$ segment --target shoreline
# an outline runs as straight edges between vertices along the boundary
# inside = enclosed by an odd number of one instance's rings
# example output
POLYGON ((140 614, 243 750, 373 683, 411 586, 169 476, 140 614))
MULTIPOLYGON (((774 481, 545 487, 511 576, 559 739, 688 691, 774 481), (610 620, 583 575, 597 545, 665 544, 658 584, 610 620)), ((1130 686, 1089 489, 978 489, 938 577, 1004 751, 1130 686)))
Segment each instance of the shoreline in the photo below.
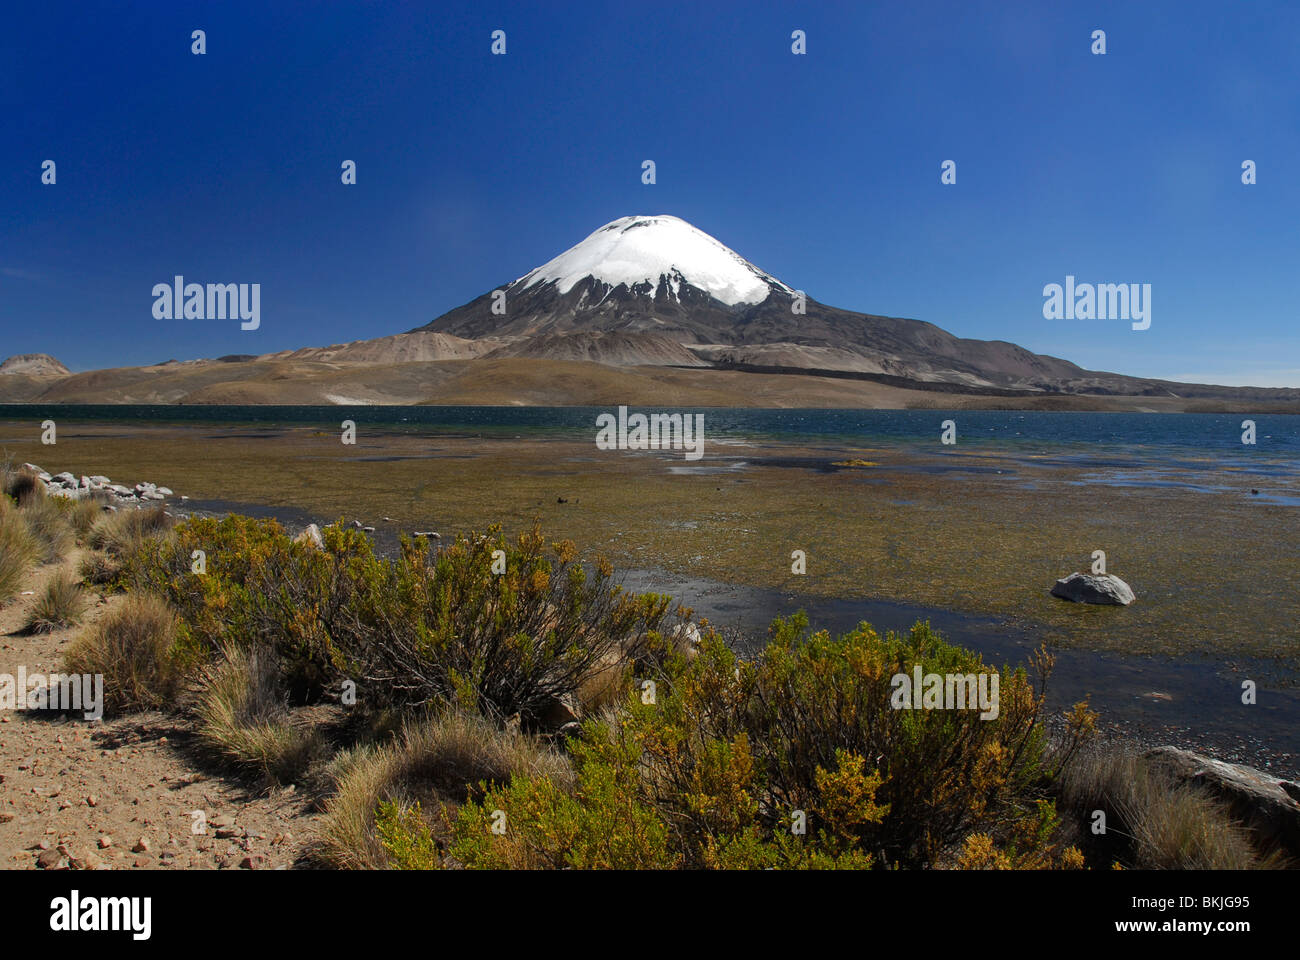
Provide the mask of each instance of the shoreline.
POLYGON ((1201 463, 1159 460, 1167 486, 1128 486, 1129 459, 1097 448, 1086 465, 1071 457, 1010 454, 978 444, 921 453, 896 444, 851 445, 825 437, 717 445, 699 465, 652 454, 601 456, 587 442, 539 436, 491 438, 363 431, 357 446, 339 446, 337 435, 307 426, 269 430, 143 423, 61 428, 57 449, 18 439, 12 422, 3 441, 16 460, 39 462, 49 469, 154 479, 192 498, 177 509, 277 516, 290 527, 354 517, 376 527, 380 546, 400 530, 439 530, 445 537, 498 522, 512 534, 539 518, 548 537, 575 541, 585 556, 607 555, 618 570, 728 626, 722 614, 753 612, 744 633, 761 638, 773 616, 805 606, 816 626, 843 631, 864 617, 883 631, 926 615, 952 640, 994 661, 1018 662, 1044 641, 1058 657, 1050 690, 1054 710, 1088 694, 1118 735, 1154 744, 1171 742, 1271 769, 1297 767, 1296 637, 1289 631, 1300 610, 1291 582, 1300 537, 1290 507, 1249 496, 1250 483, 1284 496, 1300 494, 1300 480, 1225 468, 1223 454, 1209 453, 1201 463), (1099 547, 1139 596, 1130 608, 1098 608, 1065 603, 1047 595, 1054 579, 1086 566, 1089 551, 1099 547), (1260 684, 1261 701, 1245 713, 1238 688, 1243 677, 1260 684), (789 554, 795 546, 808 552, 809 576, 791 576, 789 554), (1207 475, 1224 490, 1208 493, 1207 475))

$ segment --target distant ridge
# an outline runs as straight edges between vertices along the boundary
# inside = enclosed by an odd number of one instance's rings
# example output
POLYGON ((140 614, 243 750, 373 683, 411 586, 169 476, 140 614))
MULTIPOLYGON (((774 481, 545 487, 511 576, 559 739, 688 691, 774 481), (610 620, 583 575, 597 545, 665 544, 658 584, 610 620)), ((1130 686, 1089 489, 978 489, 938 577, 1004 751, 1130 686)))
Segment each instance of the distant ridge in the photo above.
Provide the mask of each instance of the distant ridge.
POLYGON ((962 339, 929 322, 850 311, 819 303, 679 217, 627 216, 606 224, 560 255, 412 331, 336 344, 76 373, 46 354, 18 354, 0 365, 0 403, 387 404, 583 405, 617 403, 797 407, 986 407, 1157 411, 1270 409, 1300 413, 1300 389, 1237 387, 1172 382, 1083 369, 1065 359, 1033 353, 1011 342, 962 339))

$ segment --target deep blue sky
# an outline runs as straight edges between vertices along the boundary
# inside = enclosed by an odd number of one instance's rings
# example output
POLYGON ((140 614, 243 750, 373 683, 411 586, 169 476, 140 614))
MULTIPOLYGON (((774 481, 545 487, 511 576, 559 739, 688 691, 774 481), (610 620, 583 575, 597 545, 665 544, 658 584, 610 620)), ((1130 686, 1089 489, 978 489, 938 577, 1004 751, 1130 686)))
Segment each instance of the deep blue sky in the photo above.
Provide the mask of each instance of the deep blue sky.
POLYGON ((0 43, 0 353, 51 352, 75 369, 317 345, 405 331, 526 272, 620 215, 671 213, 690 221, 784 281, 831 305, 932 321, 961 336, 1006 339, 1098 369, 1184 379, 1300 386, 1300 243, 1300 5, 1293 3, 634 3, 42 3, 7 7, 0 43), (193 281, 261 283, 262 328, 249 333, 230 321, 153 321, 151 288, 178 273, 193 281), (1153 284, 1153 325, 1137 333, 1125 321, 1045 321, 1041 287, 1070 273, 1081 281, 1153 284), (490 33, 507 30, 508 55, 490 55, 490 33), (358 185, 339 183, 342 160, 358 162, 358 185), (808 55, 790 54, 792 29, 807 31, 808 55), (207 55, 189 53, 193 29, 207 30, 207 55), (1108 54, 1091 55, 1091 30, 1106 30, 1108 54), (957 185, 940 185, 940 163, 957 161, 957 185), (1255 160, 1259 184, 1242 186, 1240 163, 1255 160), (57 161, 57 185, 39 183, 44 159, 57 161), (658 184, 641 184, 642 160, 657 161, 658 184))

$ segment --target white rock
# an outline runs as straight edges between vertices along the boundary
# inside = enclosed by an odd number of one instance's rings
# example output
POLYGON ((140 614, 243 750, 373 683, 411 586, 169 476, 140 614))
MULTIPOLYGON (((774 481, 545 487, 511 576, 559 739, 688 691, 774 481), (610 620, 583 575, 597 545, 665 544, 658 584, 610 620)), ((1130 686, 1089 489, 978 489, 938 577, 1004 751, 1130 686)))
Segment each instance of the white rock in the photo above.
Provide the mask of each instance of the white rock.
POLYGON ((295 542, 300 542, 307 543, 319 549, 324 549, 325 545, 321 531, 317 524, 312 523, 306 529, 295 538, 295 542))
POLYGON ((1134 601, 1135 594, 1128 584, 1113 574, 1094 575, 1075 572, 1068 577, 1057 580, 1050 593, 1054 596, 1076 602, 1109 605, 1128 605, 1134 601))
POLYGON ((702 639, 699 629, 694 623, 688 623, 674 628, 670 636, 679 652, 689 659, 693 659, 698 653, 698 649, 702 639))

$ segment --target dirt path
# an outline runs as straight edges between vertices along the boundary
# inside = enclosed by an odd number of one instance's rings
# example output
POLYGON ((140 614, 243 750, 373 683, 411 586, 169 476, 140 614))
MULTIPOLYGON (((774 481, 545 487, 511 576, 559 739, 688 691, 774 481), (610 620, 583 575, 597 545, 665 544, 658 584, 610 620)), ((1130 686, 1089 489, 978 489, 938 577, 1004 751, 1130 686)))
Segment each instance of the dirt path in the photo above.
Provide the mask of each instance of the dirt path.
MULTIPOLYGON (((190 734, 178 717, 160 713, 138 714, 111 721, 85 721, 81 715, 2 710, 0 714, 0 868, 101 869, 144 868, 287 868, 300 861, 317 815, 311 800, 290 788, 265 791, 200 765, 186 747, 190 734)), ((23 590, 32 591, 0 609, 0 673, 16 677, 21 664, 28 674, 57 671, 64 646, 121 598, 98 595, 82 626, 32 637, 20 632, 27 610, 48 579, 61 569, 75 569, 80 557, 79 549, 59 563, 35 568, 23 590)))

